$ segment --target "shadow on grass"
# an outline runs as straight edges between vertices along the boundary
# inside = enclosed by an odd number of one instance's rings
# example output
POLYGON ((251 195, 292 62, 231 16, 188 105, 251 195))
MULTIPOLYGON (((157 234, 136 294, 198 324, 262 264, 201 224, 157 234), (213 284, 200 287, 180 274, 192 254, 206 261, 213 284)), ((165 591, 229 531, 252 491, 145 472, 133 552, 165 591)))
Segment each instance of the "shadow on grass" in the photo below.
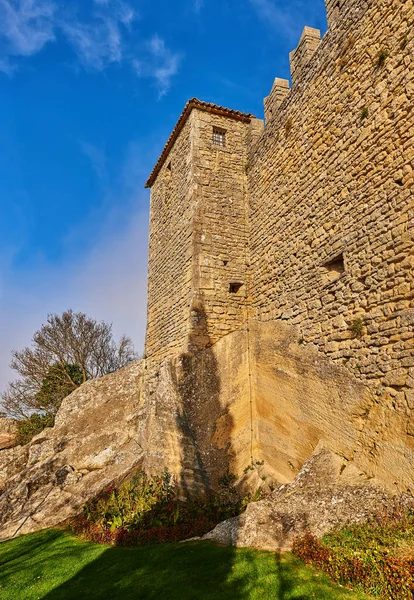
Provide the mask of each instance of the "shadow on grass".
POLYGON ((325 576, 305 566, 298 559, 277 553, 218 546, 211 542, 194 542, 132 547, 111 547, 84 542, 64 531, 46 530, 0 544, 0 600, 153 600, 344 600, 368 598, 362 594, 352 593, 331 584, 325 576))
POLYGON ((263 553, 263 561, 257 561, 257 553, 249 550, 239 551, 230 547, 218 547, 212 543, 204 542, 129 548, 109 548, 100 556, 88 564, 72 578, 44 596, 44 600, 68 600, 83 598, 94 600, 108 599, 177 600, 226 600, 264 598, 275 600, 310 600, 311 596, 295 595, 297 585, 290 571, 276 555, 263 553))
POLYGON ((178 600, 203 598, 207 599, 248 598, 244 593, 244 583, 240 578, 228 579, 232 569, 234 552, 231 548, 217 548, 212 544, 174 544, 128 548, 109 548, 93 561, 89 563, 72 578, 47 594, 44 598, 48 600, 67 600, 85 598, 93 600, 114 599, 178 600))

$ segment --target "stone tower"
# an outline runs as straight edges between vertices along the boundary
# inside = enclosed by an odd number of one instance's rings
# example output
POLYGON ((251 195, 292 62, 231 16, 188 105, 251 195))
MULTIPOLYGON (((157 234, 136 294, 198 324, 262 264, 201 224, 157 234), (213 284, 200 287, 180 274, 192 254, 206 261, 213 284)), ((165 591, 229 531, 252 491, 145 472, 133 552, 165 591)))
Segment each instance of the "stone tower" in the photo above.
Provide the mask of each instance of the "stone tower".
POLYGON ((151 190, 148 301, 146 355, 157 360, 177 353, 206 348, 225 335, 243 326, 248 292, 247 271, 248 246, 246 188, 248 150, 254 138, 262 132, 262 122, 248 114, 192 99, 186 105, 168 141, 146 184, 151 190))

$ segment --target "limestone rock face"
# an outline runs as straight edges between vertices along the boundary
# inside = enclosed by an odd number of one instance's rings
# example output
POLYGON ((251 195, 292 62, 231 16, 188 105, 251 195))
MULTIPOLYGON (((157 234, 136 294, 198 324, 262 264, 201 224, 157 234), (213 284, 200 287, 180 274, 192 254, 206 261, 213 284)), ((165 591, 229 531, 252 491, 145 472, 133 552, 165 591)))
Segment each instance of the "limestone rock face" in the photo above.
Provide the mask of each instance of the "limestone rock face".
POLYGON ((25 468, 27 463, 29 452, 29 445, 24 446, 17 446, 1 450, 0 455, 0 495, 5 487, 6 482, 25 468))
POLYGON ((346 366, 335 363, 313 344, 301 344, 299 328, 279 321, 272 323, 252 323, 250 329, 250 340, 253 389, 254 455, 264 462, 261 475, 273 475, 274 480, 284 483, 293 479, 321 441, 332 451, 348 460, 364 473, 376 478, 391 489, 397 488, 401 491, 413 490, 414 481, 414 437, 408 432, 414 414, 407 406, 398 403, 385 394, 378 396, 370 386, 359 381, 346 366))
MULTIPOLYGON (((357 523, 366 522, 368 518, 381 509, 392 508, 397 500, 396 496, 384 488, 376 480, 370 480, 354 467, 349 467, 340 457, 325 449, 319 449, 304 466, 292 484, 283 484, 277 487, 270 496, 264 500, 250 504, 242 515, 222 522, 202 538, 214 540, 222 544, 282 551, 290 550, 295 537, 308 531, 319 537, 348 523, 357 523)), ((409 495, 400 497, 398 501, 410 506, 414 506, 414 499, 409 495)))
POLYGON ((7 418, 0 418, 0 450, 11 448, 15 445, 16 431, 16 426, 14 420, 7 418))
MULTIPOLYGON (((0 537, 6 537, 57 524, 81 511, 83 504, 113 483, 118 484, 140 467, 150 474, 160 473, 166 467, 174 476, 183 495, 208 490, 228 471, 240 476, 247 472, 247 486, 254 489, 261 483, 276 489, 273 505, 287 511, 295 508, 283 487, 293 481, 308 460, 322 446, 331 451, 345 468, 339 481, 352 485, 342 503, 376 508, 387 492, 359 489, 360 476, 350 482, 351 474, 379 480, 384 487, 402 492, 413 489, 414 438, 405 432, 410 415, 389 403, 380 403, 369 387, 360 382, 343 366, 335 364, 315 347, 300 344, 296 327, 280 323, 251 323, 249 328, 233 332, 209 348, 159 361, 151 360, 141 361, 105 377, 87 382, 65 399, 57 415, 55 426, 36 436, 28 446, 0 451, 0 537)), ((318 476, 328 487, 294 487, 298 514, 322 498, 329 512, 336 501, 336 488, 331 485, 330 470, 318 476)), ((262 504, 255 504, 239 519, 248 519, 252 511, 259 511, 255 520, 260 529, 262 504)))
POLYGON ((24 533, 56 524, 77 513, 85 502, 113 482, 122 479, 138 464, 142 457, 142 452, 137 445, 140 423, 142 363, 136 363, 106 377, 88 382, 65 399, 57 415, 55 427, 46 429, 32 440, 30 445, 0 452, 3 492, 0 498, 0 539, 12 536, 17 532, 24 533))

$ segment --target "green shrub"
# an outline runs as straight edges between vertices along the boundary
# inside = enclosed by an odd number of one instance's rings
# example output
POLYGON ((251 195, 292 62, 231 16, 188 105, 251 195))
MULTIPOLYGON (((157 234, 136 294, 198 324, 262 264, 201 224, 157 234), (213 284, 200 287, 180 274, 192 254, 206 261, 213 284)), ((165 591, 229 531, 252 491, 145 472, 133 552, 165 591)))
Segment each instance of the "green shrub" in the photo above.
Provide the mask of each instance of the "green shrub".
POLYGON ((380 67, 384 66, 385 62, 389 55, 389 54, 388 50, 384 50, 384 49, 380 51, 380 52, 377 59, 377 68, 382 68, 380 67))
POLYGON ((123 545, 176 541, 205 533, 214 527, 218 522, 241 513, 249 501, 256 499, 249 495, 241 497, 234 486, 234 476, 226 473, 219 481, 217 491, 203 496, 190 497, 184 500, 179 498, 171 475, 166 470, 161 476, 149 477, 140 470, 131 480, 116 488, 112 486, 99 498, 95 499, 84 506, 83 515, 74 519, 72 525, 74 532, 92 541, 123 545))
POLYGON ((359 317, 355 319, 354 319, 350 325, 349 328, 354 337, 359 338, 363 336, 364 330, 364 323, 363 318, 359 317))
POLYGON ((375 597, 385 600, 407 600, 414 597, 414 515, 398 508, 394 511, 376 516, 370 523, 353 525, 325 536, 320 541, 309 532, 294 541, 293 553, 305 562, 310 563, 324 571, 335 581, 343 585, 349 585, 361 589, 375 597))
POLYGON ((46 415, 35 413, 28 418, 16 421, 17 430, 16 441, 17 444, 25 445, 31 441, 34 436, 38 434, 46 427, 53 427, 54 423, 54 417, 50 415, 46 415))

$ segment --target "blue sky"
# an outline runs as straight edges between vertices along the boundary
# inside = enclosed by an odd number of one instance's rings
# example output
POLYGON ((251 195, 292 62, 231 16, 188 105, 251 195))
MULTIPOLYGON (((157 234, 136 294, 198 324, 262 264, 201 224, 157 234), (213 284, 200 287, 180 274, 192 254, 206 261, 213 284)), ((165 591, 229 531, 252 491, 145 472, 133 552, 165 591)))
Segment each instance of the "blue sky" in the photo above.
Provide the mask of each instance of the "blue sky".
POLYGON ((142 349, 145 326, 147 239, 149 192, 142 187, 187 99, 193 96, 263 117, 263 98, 269 91, 275 76, 289 78, 288 52, 296 46, 304 25, 326 29, 324 0, 0 0, 0 392, 13 375, 8 368, 10 351, 28 345, 34 331, 45 321, 47 314, 70 308, 113 323, 116 336, 126 333, 132 337, 138 350, 142 349))

